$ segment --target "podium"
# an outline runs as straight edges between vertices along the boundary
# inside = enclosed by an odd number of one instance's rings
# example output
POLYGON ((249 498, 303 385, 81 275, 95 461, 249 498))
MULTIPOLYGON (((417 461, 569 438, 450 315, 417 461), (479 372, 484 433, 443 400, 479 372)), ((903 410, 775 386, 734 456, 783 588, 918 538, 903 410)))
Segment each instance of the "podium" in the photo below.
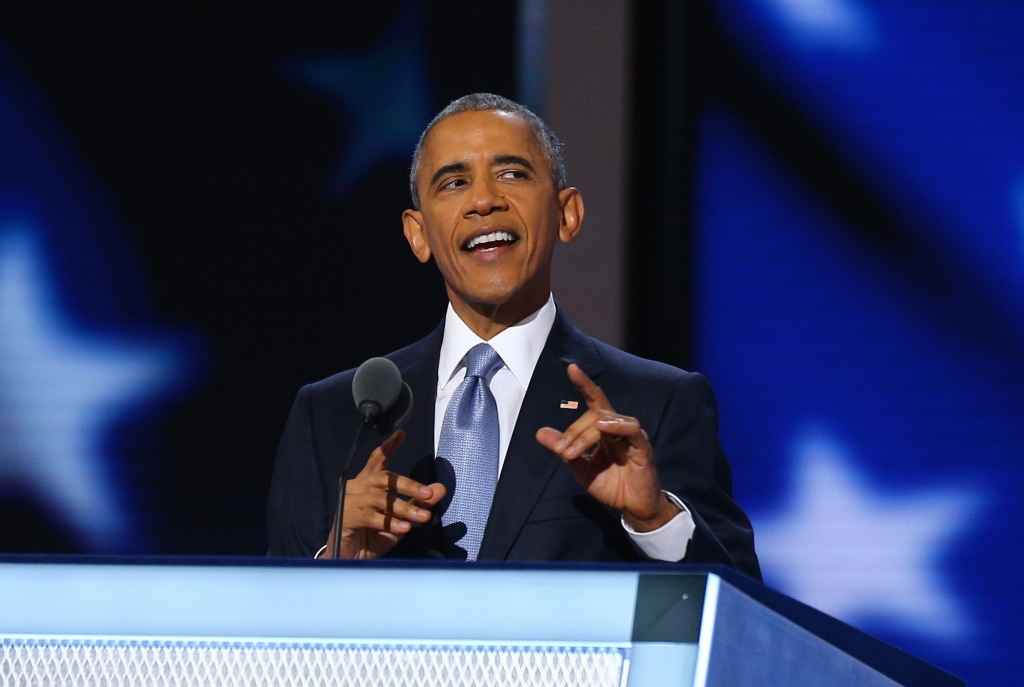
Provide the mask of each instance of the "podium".
POLYGON ((726 568, 677 565, 535 565, 437 562, 349 562, 228 558, 123 558, 4 556, 0 558, 0 670, 3 684, 90 685, 577 685, 617 687, 827 685, 943 687, 964 686, 964 681, 726 568))

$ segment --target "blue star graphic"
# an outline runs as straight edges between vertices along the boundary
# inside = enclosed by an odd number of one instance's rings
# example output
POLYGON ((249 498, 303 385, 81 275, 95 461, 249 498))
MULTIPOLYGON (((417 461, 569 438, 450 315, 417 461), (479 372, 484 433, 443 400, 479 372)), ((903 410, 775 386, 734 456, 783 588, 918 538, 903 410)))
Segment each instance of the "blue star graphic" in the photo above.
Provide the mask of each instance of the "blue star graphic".
POLYGON ((971 627, 957 596, 945 586, 939 566, 941 556, 969 519, 968 515, 981 501, 978 494, 963 487, 900 495, 879 493, 864 483, 838 443, 824 435, 811 434, 797 445, 796 488, 787 508, 775 514, 754 519, 758 551, 767 578, 798 599, 818 609, 852 623, 876 620, 894 621, 912 631, 933 639, 953 641, 969 636, 971 627))
POLYGON ((405 3, 388 33, 375 47, 362 54, 295 58, 286 63, 286 73, 294 80, 326 96, 337 106, 343 124, 348 124, 349 138, 330 180, 330 191, 336 196, 345 196, 369 168, 380 162, 394 160, 407 164, 421 132, 431 117, 432 103, 425 66, 425 54, 419 4, 411 1, 405 3))
POLYGON ((173 382, 181 362, 171 348, 82 333, 69 320, 60 307, 37 235, 30 228, 0 223, 0 489, 15 485, 26 488, 71 528, 86 550, 101 552, 131 548, 132 522, 119 494, 103 446, 104 433, 132 404, 145 400, 173 382))

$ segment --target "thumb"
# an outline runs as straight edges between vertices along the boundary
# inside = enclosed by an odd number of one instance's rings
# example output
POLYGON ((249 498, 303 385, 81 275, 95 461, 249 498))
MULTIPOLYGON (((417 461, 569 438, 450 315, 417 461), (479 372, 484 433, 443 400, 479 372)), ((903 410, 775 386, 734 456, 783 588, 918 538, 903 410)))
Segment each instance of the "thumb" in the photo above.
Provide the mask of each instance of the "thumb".
POLYGON ((404 430, 399 430, 390 437, 374 450, 360 474, 370 474, 387 470, 388 458, 393 454, 404 441, 404 430))

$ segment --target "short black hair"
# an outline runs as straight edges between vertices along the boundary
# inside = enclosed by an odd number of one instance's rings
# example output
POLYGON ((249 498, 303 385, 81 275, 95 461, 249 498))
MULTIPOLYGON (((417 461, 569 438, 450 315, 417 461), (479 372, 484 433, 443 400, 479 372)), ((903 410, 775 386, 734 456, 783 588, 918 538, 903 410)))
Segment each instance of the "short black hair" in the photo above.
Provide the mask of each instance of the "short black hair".
POLYGON ((505 97, 488 93, 475 93, 458 98, 453 101, 432 119, 421 135, 415 149, 410 170, 410 190, 414 209, 419 210, 420 202, 417 181, 422 165, 422 147, 427 136, 436 125, 448 117, 466 112, 483 111, 494 111, 517 115, 523 118, 533 132, 553 175, 556 189, 561 190, 567 186, 566 170, 562 153, 562 144, 554 133, 541 118, 524 106, 505 97))

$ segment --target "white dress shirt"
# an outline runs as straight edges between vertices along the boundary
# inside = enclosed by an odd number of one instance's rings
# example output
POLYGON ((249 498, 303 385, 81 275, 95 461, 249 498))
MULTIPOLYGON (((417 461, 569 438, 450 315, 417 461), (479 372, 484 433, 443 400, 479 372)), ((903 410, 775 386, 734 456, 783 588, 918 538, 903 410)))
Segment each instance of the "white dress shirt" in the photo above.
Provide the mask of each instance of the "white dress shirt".
MULTIPOLYGON (((504 463, 507 451, 523 401, 538 360, 554 322, 556 309, 553 297, 548 300, 539 310, 487 341, 506 364, 491 378, 490 389, 496 401, 499 421, 499 475, 504 463)), ((465 357, 469 350, 484 341, 465 324, 449 303, 438 367, 434 430, 434 450, 436 456, 444 417, 451 396, 465 377, 466 368, 465 357)), ((651 559, 677 561, 684 557, 695 527, 692 517, 685 505, 673 494, 665 492, 667 498, 680 509, 680 513, 662 527, 649 532, 635 532, 623 519, 622 524, 636 546, 651 559)))

